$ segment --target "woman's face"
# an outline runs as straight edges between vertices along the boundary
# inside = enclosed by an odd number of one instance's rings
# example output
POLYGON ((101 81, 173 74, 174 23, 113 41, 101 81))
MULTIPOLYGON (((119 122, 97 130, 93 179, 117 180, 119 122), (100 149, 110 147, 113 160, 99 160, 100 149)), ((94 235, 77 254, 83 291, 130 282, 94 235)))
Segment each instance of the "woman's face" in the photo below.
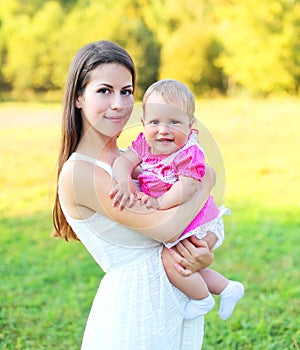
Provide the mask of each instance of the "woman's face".
POLYGON ((83 127, 85 131, 92 128, 105 135, 111 137, 118 135, 122 130, 131 115, 134 103, 132 77, 131 72, 121 64, 111 63, 100 65, 91 72, 90 80, 85 89, 82 95, 78 96, 75 103, 76 107, 81 110, 83 122, 83 127))

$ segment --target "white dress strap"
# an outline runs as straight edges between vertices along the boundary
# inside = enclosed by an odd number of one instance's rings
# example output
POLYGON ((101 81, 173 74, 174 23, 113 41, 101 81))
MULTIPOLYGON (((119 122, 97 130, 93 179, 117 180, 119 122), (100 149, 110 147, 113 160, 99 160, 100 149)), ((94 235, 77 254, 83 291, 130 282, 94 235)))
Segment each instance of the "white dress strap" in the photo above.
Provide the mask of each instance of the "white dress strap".
POLYGON ((102 161, 86 155, 79 153, 75 152, 70 155, 69 160, 78 160, 85 161, 100 167, 104 170, 112 177, 112 169, 110 165, 102 161))

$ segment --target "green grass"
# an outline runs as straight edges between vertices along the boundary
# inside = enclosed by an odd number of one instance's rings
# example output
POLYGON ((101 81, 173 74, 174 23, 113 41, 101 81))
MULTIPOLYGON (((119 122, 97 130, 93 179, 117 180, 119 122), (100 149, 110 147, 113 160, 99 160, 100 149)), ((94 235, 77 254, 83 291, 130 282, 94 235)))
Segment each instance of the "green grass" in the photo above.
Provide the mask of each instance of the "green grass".
MULTIPOLYGON (((207 315, 203 350, 261 350, 291 350, 300 348, 300 319, 298 314, 300 306, 299 264, 299 204, 300 190, 297 184, 300 170, 298 151, 300 147, 298 122, 300 106, 300 100, 292 99, 270 100, 249 100, 245 99, 227 100, 217 99, 198 101, 197 115, 208 128, 220 147, 226 168, 225 204, 232 209, 232 215, 225 219, 227 237, 222 247, 216 252, 213 267, 230 278, 242 281, 246 288, 245 296, 230 319, 225 322, 218 318, 217 307, 207 315)), ((0 292, 0 350, 80 349, 80 343, 90 306, 103 273, 78 242, 69 243, 49 237, 52 229, 51 216, 55 185, 55 168, 59 136, 59 107, 54 105, 19 105, 1 104, 0 109, 0 233, 0 269, 1 273, 0 292)), ((119 143, 124 144, 128 141, 123 138, 119 143)))

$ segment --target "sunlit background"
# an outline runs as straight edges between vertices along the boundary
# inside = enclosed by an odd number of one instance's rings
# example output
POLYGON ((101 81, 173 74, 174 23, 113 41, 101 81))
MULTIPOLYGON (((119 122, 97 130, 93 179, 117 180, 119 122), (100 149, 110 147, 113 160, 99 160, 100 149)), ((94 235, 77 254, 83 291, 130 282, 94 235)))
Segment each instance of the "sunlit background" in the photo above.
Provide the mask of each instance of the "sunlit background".
MULTIPOLYGON (((128 50, 136 64, 138 77, 136 95, 137 105, 147 85, 161 78, 175 78, 187 84, 197 97, 196 114, 201 137, 208 159, 218 171, 217 195, 232 211, 232 215, 225 218, 226 241, 215 253, 214 268, 230 278, 242 281, 246 288, 245 296, 230 319, 225 322, 218 318, 217 307, 206 316, 203 350, 296 350, 300 348, 300 297, 299 272, 300 188, 299 184, 300 162, 300 0, 113 0, 70 0, 52 1, 30 0, 0 0, 0 274, 0 350, 78 349, 91 303, 103 273, 79 243, 68 243, 51 238, 51 212, 54 199, 56 176, 56 165, 60 134, 61 101, 68 67, 77 50, 86 43, 102 39, 113 40, 128 50)), ((121 147, 128 146, 141 127, 132 119, 119 141, 121 147)))
POLYGON ((148 85, 159 78, 166 77, 174 77, 188 84, 197 96, 228 95, 244 92, 257 96, 265 96, 277 94, 299 95, 300 77, 300 47, 299 43, 300 31, 300 5, 298 0, 275 0, 267 1, 245 0, 240 1, 218 0, 130 0, 101 1, 75 0, 48 1, 34 0, 2 0, 0 4, 0 90, 5 98, 26 99, 39 93, 44 99, 60 101, 61 91, 64 85, 66 73, 72 58, 79 47, 91 41, 102 39, 109 39, 115 41, 127 49, 133 57, 138 70, 138 85, 137 94, 141 95, 148 85))

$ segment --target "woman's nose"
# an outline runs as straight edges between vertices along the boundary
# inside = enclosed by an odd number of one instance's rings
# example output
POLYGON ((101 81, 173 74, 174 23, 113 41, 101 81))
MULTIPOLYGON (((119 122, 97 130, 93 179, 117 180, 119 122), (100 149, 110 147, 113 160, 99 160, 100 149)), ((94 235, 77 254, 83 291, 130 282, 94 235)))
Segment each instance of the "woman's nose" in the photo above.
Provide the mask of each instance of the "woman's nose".
POLYGON ((111 108, 114 109, 119 109, 124 107, 124 104, 121 96, 117 94, 114 94, 112 98, 111 104, 111 108))

